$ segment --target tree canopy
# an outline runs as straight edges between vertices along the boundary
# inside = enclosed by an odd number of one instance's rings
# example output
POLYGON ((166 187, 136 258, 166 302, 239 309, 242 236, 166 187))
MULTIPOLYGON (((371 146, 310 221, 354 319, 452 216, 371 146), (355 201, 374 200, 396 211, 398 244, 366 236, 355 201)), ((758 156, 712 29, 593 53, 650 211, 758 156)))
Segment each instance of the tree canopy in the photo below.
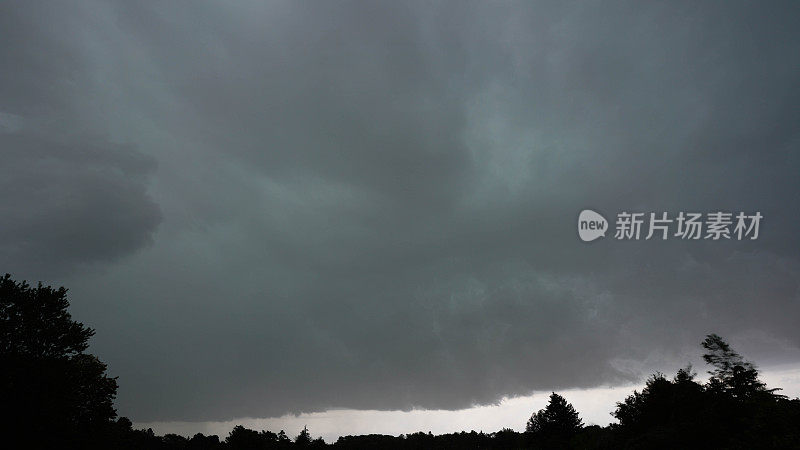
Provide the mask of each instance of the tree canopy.
POLYGON ((554 392, 550 395, 548 405, 543 409, 533 414, 527 423, 526 428, 526 432, 530 433, 534 441, 538 447, 547 448, 557 448, 559 444, 569 440, 583 427, 583 423, 578 413, 571 404, 567 402, 565 398, 554 392))
POLYGON ((702 343, 703 348, 708 352, 703 355, 704 361, 715 368, 709 372, 711 376, 709 387, 713 390, 727 392, 732 398, 743 399, 759 395, 772 394, 779 389, 766 389, 766 384, 759 380, 757 367, 752 363, 744 360, 744 358, 732 349, 729 344, 716 334, 709 334, 702 343))
POLYGON ((578 413, 571 404, 567 402, 565 398, 553 392, 550 396, 548 405, 543 409, 533 414, 526 426, 526 431, 534 433, 552 433, 570 435, 578 431, 584 425, 578 413))
POLYGON ((61 448, 88 446, 89 441, 104 435, 116 414, 113 404, 117 388, 116 379, 106 376, 106 365, 93 355, 85 353, 94 330, 72 319, 68 311, 67 291, 64 287, 56 289, 40 284, 33 288, 25 282, 15 282, 7 273, 0 281, 0 368, 0 394, 3 399, 2 425, 6 436, 18 437, 32 447, 45 446, 56 441, 61 448))

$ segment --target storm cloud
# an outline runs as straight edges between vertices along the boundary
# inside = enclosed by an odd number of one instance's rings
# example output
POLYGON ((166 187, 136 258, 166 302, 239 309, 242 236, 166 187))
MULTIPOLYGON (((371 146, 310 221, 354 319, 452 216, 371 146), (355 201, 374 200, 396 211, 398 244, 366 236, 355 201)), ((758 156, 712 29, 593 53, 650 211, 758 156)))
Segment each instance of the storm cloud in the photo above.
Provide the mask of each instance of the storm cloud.
POLYGON ((641 2, 432 3, 428 2, 195 2, 179 3, 81 2, 44 5, 30 2, 0 6, 0 146, 2 153, 0 264, 14 275, 70 287, 73 315, 98 330, 91 347, 120 379, 118 411, 137 420, 218 420, 340 408, 381 409, 460 408, 538 390, 613 385, 641 379, 652 369, 682 366, 706 332, 731 336, 756 362, 786 362, 798 357, 800 174, 800 53, 799 10, 793 3, 645 4, 641 2), (575 228, 578 212, 589 207, 612 219, 619 211, 760 211, 764 217, 758 241, 579 241, 575 228))
POLYGON ((160 210, 147 194, 143 180, 155 165, 154 160, 127 147, 89 139, 78 141, 64 137, 59 142, 20 133, 0 134, 0 145, 3 149, 3 165, 0 171, 0 216, 2 261, 17 270, 34 270, 44 274, 58 273, 74 265, 99 261, 113 261, 150 243, 152 233, 161 219, 160 210))

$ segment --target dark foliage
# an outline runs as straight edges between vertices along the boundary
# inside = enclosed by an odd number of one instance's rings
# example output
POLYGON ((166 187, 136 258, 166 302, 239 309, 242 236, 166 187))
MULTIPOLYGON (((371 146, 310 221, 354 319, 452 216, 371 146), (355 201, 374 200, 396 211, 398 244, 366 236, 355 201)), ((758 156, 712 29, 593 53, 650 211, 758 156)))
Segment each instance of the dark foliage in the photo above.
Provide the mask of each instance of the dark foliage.
POLYGON ((0 279, 0 396, 2 400, 2 416, 0 422, 4 436, 14 441, 25 442, 27 447, 85 448, 106 436, 116 414, 113 403, 117 388, 116 379, 106 376, 106 365, 94 356, 84 352, 94 331, 73 320, 67 310, 69 305, 64 288, 54 289, 40 284, 34 288, 24 282, 18 283, 6 275, 0 279))
POLYGON ((1 430, 6 444, 13 443, 13 448, 215 450, 248 450, 334 447, 341 449, 549 449, 800 449, 800 400, 778 395, 761 381, 756 366, 737 353, 719 336, 711 334, 703 341, 704 361, 712 366, 709 382, 699 383, 690 366, 680 370, 672 380, 657 372, 649 378, 641 392, 636 391, 619 403, 612 414, 619 422, 606 427, 584 426, 576 410, 560 395, 552 393, 548 406, 532 415, 523 434, 506 428, 494 433, 466 432, 438 435, 421 432, 397 436, 379 435, 345 436, 330 444, 312 436, 306 427, 292 440, 285 432, 255 431, 236 425, 224 439, 199 433, 190 438, 173 434, 158 436, 151 430, 134 430, 130 420, 124 417, 116 418, 113 402, 117 387, 116 379, 106 376, 106 365, 86 351, 93 330, 73 320, 68 311, 67 290, 15 282, 7 274, 0 281, 0 399, 2 405, 1 430))
POLYGON ((550 397, 548 405, 543 409, 532 415, 526 426, 526 432, 530 434, 531 441, 539 448, 559 448, 563 442, 570 441, 578 432, 583 427, 583 423, 574 407, 561 396, 553 392, 550 397))
POLYGON ((652 375, 641 393, 636 391, 617 405, 614 415, 620 423, 611 427, 615 431, 616 446, 622 448, 682 448, 767 449, 800 448, 800 400, 789 400, 784 396, 775 394, 776 389, 767 389, 765 384, 758 379, 758 371, 752 363, 747 362, 716 334, 710 334, 702 344, 707 352, 702 358, 713 367, 710 380, 704 384, 696 382, 690 367, 679 371, 672 381, 660 374, 652 375))

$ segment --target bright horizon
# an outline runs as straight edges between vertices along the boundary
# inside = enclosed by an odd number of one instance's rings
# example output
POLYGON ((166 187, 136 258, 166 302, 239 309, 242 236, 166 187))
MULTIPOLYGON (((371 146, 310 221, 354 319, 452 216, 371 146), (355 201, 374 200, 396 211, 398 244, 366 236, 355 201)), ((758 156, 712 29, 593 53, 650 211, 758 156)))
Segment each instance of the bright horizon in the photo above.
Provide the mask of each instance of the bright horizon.
MULTIPOLYGON (((156 434, 172 433, 190 437, 197 433, 217 435, 223 440, 235 425, 239 425, 258 431, 265 430, 276 432, 283 430, 293 439, 306 425, 314 438, 321 437, 328 443, 334 443, 339 436, 373 434, 396 435, 430 431, 434 434, 475 431, 489 433, 508 427, 519 432, 524 431, 526 422, 532 413, 544 408, 547 403, 549 392, 542 392, 534 395, 501 400, 498 405, 488 405, 452 411, 439 410, 386 411, 364 410, 337 410, 261 419, 247 418, 208 422, 152 422, 134 423, 134 427, 143 429, 152 428, 156 434)), ((644 384, 632 384, 627 386, 557 391, 575 407, 586 425, 604 426, 616 421, 611 415, 617 401, 621 401, 635 389, 640 391, 644 384)), ((794 365, 785 365, 763 369, 760 377, 770 387, 783 387, 780 393, 791 398, 800 397, 800 364, 794 365)), ((705 379, 704 372, 698 372, 698 379, 705 379)))

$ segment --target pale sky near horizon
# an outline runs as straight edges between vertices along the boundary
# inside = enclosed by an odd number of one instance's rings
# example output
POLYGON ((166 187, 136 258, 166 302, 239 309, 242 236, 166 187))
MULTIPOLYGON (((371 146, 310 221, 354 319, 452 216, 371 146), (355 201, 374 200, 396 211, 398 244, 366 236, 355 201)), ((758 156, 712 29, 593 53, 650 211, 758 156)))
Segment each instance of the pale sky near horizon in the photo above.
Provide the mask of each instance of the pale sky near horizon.
MULTIPOLYGON (((505 427, 524 432, 526 422, 532 413, 547 406, 549 392, 540 392, 533 395, 503 399, 496 405, 479 406, 456 411, 438 410, 383 411, 336 410, 263 419, 245 418, 222 422, 169 422, 135 423, 133 428, 142 429, 152 428, 157 434, 174 433, 190 437, 197 433, 219 436, 222 441, 234 426, 241 425, 254 430, 284 431, 293 439, 306 425, 314 438, 321 437, 328 443, 333 443, 341 436, 371 434, 397 435, 418 432, 430 432, 438 434, 473 430, 490 434, 505 427)), ((603 426, 616 421, 611 415, 617 401, 621 401, 635 389, 641 390, 642 384, 580 390, 568 390, 560 392, 577 410, 585 425, 598 425, 603 426)), ((780 394, 793 398, 800 398, 800 364, 766 368, 761 371, 761 378, 770 387, 782 387, 780 394)), ((706 378, 705 374, 698 374, 698 382, 706 378)))
POLYGON ((31 0, 0 3, 0 274, 69 288, 72 316, 97 331, 89 347, 119 379, 117 410, 136 423, 212 423, 309 413, 320 430, 391 428, 425 424, 447 430, 456 418, 470 424, 513 415, 516 428, 542 398, 522 399, 532 392, 571 392, 593 418, 620 397, 598 388, 636 385, 656 370, 671 373, 697 357, 703 336, 716 332, 761 368, 800 364, 800 83, 800 6, 799 2, 486 1, 217 1, 31 0), (580 241, 575 222, 584 208, 601 213, 613 224, 617 213, 742 212, 762 215, 758 239, 615 239, 613 233, 590 243, 580 241))

